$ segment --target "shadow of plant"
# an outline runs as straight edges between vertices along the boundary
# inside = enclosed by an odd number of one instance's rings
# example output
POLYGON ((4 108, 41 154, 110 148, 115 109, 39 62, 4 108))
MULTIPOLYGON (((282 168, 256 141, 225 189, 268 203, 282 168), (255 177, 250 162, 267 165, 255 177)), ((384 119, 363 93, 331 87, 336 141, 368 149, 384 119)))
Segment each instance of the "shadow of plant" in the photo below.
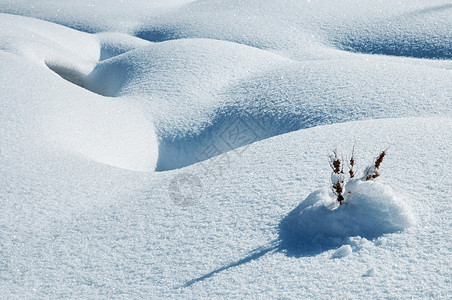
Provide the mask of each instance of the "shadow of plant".
POLYGON ((306 257, 318 255, 326 251, 334 249, 350 243, 350 237, 361 237, 367 240, 373 240, 385 234, 400 232, 404 229, 414 224, 415 220, 409 208, 394 194, 389 186, 375 182, 357 180, 349 187, 351 192, 348 204, 337 207, 327 188, 317 190, 312 193, 294 209, 279 222, 278 229, 278 238, 266 245, 254 249, 241 259, 219 268, 205 275, 187 282, 183 287, 187 287, 211 277, 225 270, 259 259, 268 253, 282 253, 289 257, 306 257))
POLYGON ((242 258, 236 261, 218 268, 209 273, 189 281, 182 285, 181 287, 189 287, 195 283, 203 281, 231 268, 239 266, 261 258, 268 253, 280 252, 291 257, 302 257, 315 256, 325 251, 340 247, 342 243, 333 243, 329 245, 315 244, 306 241, 298 240, 296 236, 284 230, 280 234, 280 238, 260 247, 254 249, 242 258))
POLYGON ((327 237, 320 235, 312 239, 309 238, 298 233, 293 230, 294 226, 293 223, 300 210, 300 206, 289 213, 286 217, 282 219, 279 225, 279 235, 278 239, 279 243, 278 247, 278 251, 283 253, 287 256, 297 258, 315 256, 332 249, 339 248, 347 242, 347 238, 339 238, 327 237))
POLYGON ((275 253, 279 252, 291 257, 304 257, 315 256, 329 250, 340 247, 343 243, 347 242, 343 239, 316 239, 312 240, 302 237, 291 230, 293 220, 300 210, 300 206, 299 206, 283 219, 282 219, 278 227, 279 238, 267 244, 256 248, 251 251, 244 257, 236 261, 224 266, 218 268, 209 273, 197 278, 190 280, 180 287, 188 287, 196 283, 208 279, 221 272, 250 262, 259 259, 268 253, 275 253))

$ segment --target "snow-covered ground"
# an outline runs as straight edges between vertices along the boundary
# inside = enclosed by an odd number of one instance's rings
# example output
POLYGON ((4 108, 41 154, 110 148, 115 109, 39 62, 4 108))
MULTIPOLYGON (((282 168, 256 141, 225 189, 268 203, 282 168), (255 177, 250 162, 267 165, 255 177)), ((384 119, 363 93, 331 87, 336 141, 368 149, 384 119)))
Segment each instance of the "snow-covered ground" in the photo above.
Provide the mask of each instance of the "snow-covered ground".
POLYGON ((1 1, 0 7, 0 298, 277 298, 451 298, 452 294, 451 176, 452 116, 452 5, 447 1, 307 1, 227 0, 120 1, 1 1), (335 149, 349 157, 354 146, 359 176, 381 151, 388 149, 376 181, 350 181, 347 190, 351 192, 346 205, 338 206, 331 191, 329 155, 335 149))

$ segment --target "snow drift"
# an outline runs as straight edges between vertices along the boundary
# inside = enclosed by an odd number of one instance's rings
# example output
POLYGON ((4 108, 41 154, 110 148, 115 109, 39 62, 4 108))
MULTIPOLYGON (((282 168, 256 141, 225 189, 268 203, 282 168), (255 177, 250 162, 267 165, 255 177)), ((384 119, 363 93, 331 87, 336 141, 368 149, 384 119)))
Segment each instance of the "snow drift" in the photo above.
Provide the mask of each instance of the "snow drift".
POLYGON ((136 171, 154 171, 158 158, 158 142, 153 123, 149 116, 145 116, 139 106, 124 99, 115 99, 103 97, 84 88, 87 75, 91 73, 102 53, 112 56, 148 43, 132 37, 127 39, 117 34, 92 35, 40 20, 25 17, 0 14, 0 24, 3 30, 0 40, 0 60, 2 99, 0 119, 3 131, 8 133, 2 136, 2 152, 12 156, 19 151, 31 147, 78 155, 103 164, 136 171))
POLYGON ((0 284, 0 298, 255 298, 329 299, 334 298, 447 298, 451 291, 450 245, 451 181, 450 142, 452 138, 451 33, 450 0, 378 1, 326 1, 215 0, 95 1, 5 0, 0 3, 0 13, 0 284), (348 186, 354 194, 349 204, 332 210, 329 190, 315 192, 303 205, 299 195, 306 195, 329 180, 326 151, 356 142, 365 150, 358 154, 369 157, 375 146, 391 146, 384 177, 394 189, 403 193, 416 192, 406 200, 379 183, 348 186), (413 222, 408 204, 420 223, 404 231, 413 222), (63 24, 81 32, 27 16, 63 24))
POLYGON ((379 182, 358 180, 354 179, 347 183, 346 189, 349 193, 346 205, 339 205, 334 194, 327 188, 321 189, 312 193, 295 209, 283 220, 282 225, 283 229, 292 233, 292 237, 307 245, 336 246, 344 242, 345 238, 358 236, 370 239, 374 239, 384 234, 397 232, 414 225, 414 218, 411 211, 402 198, 395 194, 390 187, 379 182))

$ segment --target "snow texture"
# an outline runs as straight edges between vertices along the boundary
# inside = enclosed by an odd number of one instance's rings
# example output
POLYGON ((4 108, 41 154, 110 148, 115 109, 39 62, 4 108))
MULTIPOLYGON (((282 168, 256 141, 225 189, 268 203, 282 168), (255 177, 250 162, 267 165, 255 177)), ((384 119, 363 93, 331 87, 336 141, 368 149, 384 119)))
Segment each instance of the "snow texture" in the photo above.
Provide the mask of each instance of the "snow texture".
POLYGON ((3 0, 0 7, 0 299, 135 298, 294 298, 298 299, 363 298, 447 299, 451 297, 451 183, 452 100, 452 9, 450 1, 339 1, 259 0, 57 1, 3 0), (337 206, 330 191, 331 181, 327 154, 336 149, 351 149, 354 144, 360 174, 379 151, 389 149, 375 182, 349 181, 346 189, 351 191, 346 205, 337 206))

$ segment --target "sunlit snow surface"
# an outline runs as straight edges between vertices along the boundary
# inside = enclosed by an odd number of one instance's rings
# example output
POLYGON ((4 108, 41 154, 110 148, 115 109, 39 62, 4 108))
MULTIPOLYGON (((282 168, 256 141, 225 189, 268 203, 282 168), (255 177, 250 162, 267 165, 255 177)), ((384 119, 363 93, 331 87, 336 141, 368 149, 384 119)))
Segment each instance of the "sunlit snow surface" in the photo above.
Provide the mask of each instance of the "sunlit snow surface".
POLYGON ((0 266, 0 298, 296 298, 451 298, 452 267, 450 150, 452 138, 452 5, 446 1, 174 1, 59 1, 1 1, 0 6, 0 266), (353 185, 350 203, 331 211, 329 154, 335 149, 349 156, 354 145, 360 173, 381 150, 388 149, 378 180, 353 185))

